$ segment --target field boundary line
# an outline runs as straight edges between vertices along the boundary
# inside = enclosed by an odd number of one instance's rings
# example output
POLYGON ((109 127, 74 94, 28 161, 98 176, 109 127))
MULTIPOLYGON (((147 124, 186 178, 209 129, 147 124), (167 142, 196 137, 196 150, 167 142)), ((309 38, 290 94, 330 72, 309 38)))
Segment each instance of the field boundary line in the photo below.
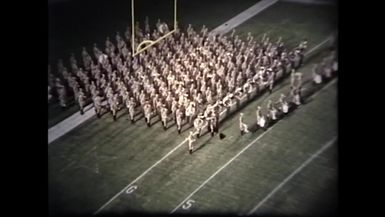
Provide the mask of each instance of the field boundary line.
MULTIPOLYGON (((95 111, 93 109, 92 111, 93 105, 92 102, 90 105, 86 106, 85 110, 84 115, 80 115, 78 111, 69 117, 65 119, 53 126, 49 128, 48 133, 48 145, 57 139, 74 129, 81 124, 96 115, 95 111)), ((264 7, 261 11, 255 11, 255 6, 262 7, 258 4, 265 1, 270 2, 271 0, 263 0, 258 2, 252 6, 237 15, 231 19, 222 24, 216 28, 210 31, 210 34, 214 33, 219 28, 227 28, 227 32, 246 21, 247 20, 256 15, 263 10, 268 7, 264 7), (250 13, 253 13, 253 16, 249 17, 245 20, 244 18, 240 22, 238 19, 238 25, 229 27, 231 26, 226 25, 229 21, 241 15, 241 14, 245 14, 249 16, 250 13)), ((272 0, 275 4, 278 0, 272 0)))
POLYGON ((336 4, 337 3, 333 2, 322 0, 280 0, 283 2, 296 3, 305 4, 322 5, 331 5, 335 6, 336 4))
MULTIPOLYGON (((122 189, 121 191, 116 194, 109 200, 104 204, 96 211, 95 210, 94 215, 99 213, 101 211, 109 204, 125 191, 125 190, 131 186, 140 179, 144 176, 151 170, 165 159, 170 155, 188 140, 186 139, 183 141, 164 156, 153 165, 145 171, 138 177, 129 184, 122 189)), ((308 54, 319 48, 321 46, 328 42, 331 38, 332 37, 329 37, 323 41, 316 46, 314 47, 306 53, 308 54)), ((267 129, 267 131, 263 132, 260 136, 264 135, 266 133, 275 126, 275 125, 270 128, 267 129)), ((320 92, 323 88, 327 87, 325 86, 319 90, 320 92)), ((326 85, 329 86, 330 84, 326 85)), ((173 209, 172 213, 174 211, 173 209)))
POLYGON ((278 185, 262 200, 247 213, 247 215, 250 215, 260 208, 268 199, 272 196, 283 186, 292 178, 298 173, 306 166, 315 158, 324 151, 332 145, 337 139, 337 137, 335 136, 328 142, 324 145, 314 154, 304 162, 294 171, 287 177, 278 185))
POLYGON ((272 129, 273 129, 275 125, 269 128, 261 134, 255 139, 251 142, 233 157, 215 172, 207 179, 197 188, 191 193, 180 203, 170 212, 170 214, 173 213, 189 199, 198 191, 208 182, 213 178, 221 171, 226 167, 233 161, 241 154, 245 151, 256 142, 263 136, 272 129))
POLYGON ((114 200, 119 196, 127 189, 135 183, 144 176, 156 166, 160 163, 170 155, 187 141, 187 139, 184 140, 170 151, 164 156, 154 164, 145 171, 135 179, 132 181, 120 191, 116 194, 109 200, 104 204, 96 211, 92 214, 94 215, 97 214, 101 211, 114 200))
MULTIPOLYGON (((256 142, 264 135, 276 126, 277 125, 273 125, 273 126, 269 128, 260 135, 255 139, 251 142, 239 152, 232 158, 220 168, 215 172, 207 179, 197 188, 191 193, 180 203, 169 213, 171 214, 173 213, 181 206, 189 199, 206 184, 213 178, 221 171, 226 167, 241 154, 245 151, 256 142)), ((323 90, 328 87, 337 80, 333 80, 328 84, 326 85, 316 92, 317 93, 321 92, 323 90)))
POLYGON ((220 34, 218 35, 223 35, 227 33, 231 30, 235 28, 251 18, 255 16, 266 9, 278 2, 280 0, 261 0, 244 11, 240 13, 224 23, 220 25, 214 29, 210 32, 210 36, 220 34))

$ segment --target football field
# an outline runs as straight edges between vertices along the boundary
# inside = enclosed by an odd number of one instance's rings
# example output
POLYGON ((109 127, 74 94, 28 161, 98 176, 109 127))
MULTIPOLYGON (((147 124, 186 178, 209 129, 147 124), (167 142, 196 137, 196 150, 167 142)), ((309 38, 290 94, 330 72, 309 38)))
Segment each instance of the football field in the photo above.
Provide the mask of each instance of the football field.
MULTIPOLYGON (((330 215, 335 209, 337 197, 337 157, 338 153, 337 126, 337 78, 317 86, 311 83, 311 70, 314 63, 318 63, 326 56, 330 54, 328 47, 318 47, 299 70, 304 74, 304 89, 305 103, 288 115, 264 131, 260 129, 241 136, 239 129, 239 113, 243 111, 245 123, 255 130, 256 120, 255 112, 258 104, 265 110, 268 98, 277 101, 281 93, 288 95, 290 88, 290 78, 285 78, 276 85, 272 94, 266 93, 251 100, 245 105, 241 105, 221 122, 219 130, 225 137, 221 139, 216 135, 206 134, 197 140, 194 153, 189 155, 185 139, 189 132, 189 126, 185 125, 178 136, 175 125, 164 131, 160 122, 154 119, 152 127, 148 129, 140 115, 136 117, 138 121, 132 124, 127 120, 128 114, 123 110, 118 113, 118 119, 115 123, 110 115, 106 114, 100 119, 93 117, 69 133, 55 141, 48 146, 50 213, 54 216, 59 213, 74 214, 94 214, 102 216, 108 214, 145 213, 202 213, 254 215, 290 215, 309 216, 330 215)), ((295 3, 279 2, 237 27, 236 31, 244 37, 251 31, 255 37, 260 37, 266 32, 271 39, 276 40, 280 35, 289 47, 296 46, 303 37, 309 39, 309 48, 315 47, 331 35, 335 30, 333 12, 334 6, 307 5, 295 3)), ((214 18, 216 24, 212 28, 230 19, 235 14, 220 21, 214 18)), ((209 9, 205 17, 210 17, 209 9)), ((222 10, 231 10, 225 6, 222 10)))

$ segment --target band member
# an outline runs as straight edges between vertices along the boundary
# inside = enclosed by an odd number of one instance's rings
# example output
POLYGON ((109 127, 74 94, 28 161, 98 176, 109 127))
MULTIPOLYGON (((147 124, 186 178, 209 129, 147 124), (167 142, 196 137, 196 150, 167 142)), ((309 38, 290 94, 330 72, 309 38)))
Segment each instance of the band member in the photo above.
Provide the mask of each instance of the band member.
POLYGON ((112 114, 114 122, 115 120, 116 122, 116 115, 119 108, 118 94, 114 94, 112 98, 111 98, 109 103, 110 107, 110 110, 112 114))
POLYGON ((192 103, 191 101, 186 109, 186 112, 185 112, 187 119, 188 123, 190 123, 191 124, 193 117, 195 114, 196 109, 195 108, 195 102, 192 101, 192 103))
POLYGON ((202 130, 207 124, 207 121, 206 121, 204 116, 201 112, 194 121, 194 128, 195 128, 197 133, 197 137, 199 138, 202 130))
POLYGON ((318 64, 315 64, 312 70, 313 74, 313 82, 314 84, 318 84, 322 83, 322 74, 320 73, 318 64))
POLYGON ((161 113, 161 119, 163 127, 164 130, 168 129, 167 128, 168 110, 165 104, 163 104, 161 108, 160 115, 161 113))
POLYGON ((189 154, 192 154, 194 146, 193 148, 193 142, 197 141, 196 140, 194 137, 196 133, 195 133, 192 131, 191 130, 187 139, 188 140, 188 144, 189 154))
POLYGON ((182 123, 182 117, 183 113, 181 107, 178 107, 176 111, 176 121, 178 133, 179 134, 181 133, 182 123))
POLYGON ((132 124, 133 122, 134 124, 134 119, 135 111, 136 103, 133 97, 128 98, 128 96, 126 102, 126 107, 128 110, 129 116, 132 124))
POLYGON ((258 105, 256 113, 257 119, 257 125, 261 128, 265 129, 266 125, 267 127, 267 122, 265 117, 262 113, 260 105, 259 107, 258 105))
POLYGON ((269 117, 272 121, 276 121, 277 119, 277 113, 278 111, 273 104, 271 100, 269 100, 267 105, 269 117))
POLYGON ((78 102, 80 109, 80 114, 82 115, 84 114, 84 110, 85 100, 86 98, 84 93, 82 89, 83 88, 80 88, 78 94, 78 102))
POLYGON ((289 111, 289 104, 286 99, 286 96, 283 94, 281 94, 280 98, 278 103, 280 104, 280 109, 282 113, 283 111, 283 114, 287 114, 289 111))
POLYGON ((152 110, 151 105, 147 100, 145 104, 143 107, 143 108, 145 119, 146 122, 148 127, 152 126, 151 125, 150 123, 151 121, 151 114, 152 110))
POLYGON ((244 133, 249 133, 248 127, 243 121, 243 115, 245 114, 241 113, 240 112, 239 122, 240 132, 242 136, 244 133))
POLYGON ((301 105, 301 101, 300 90, 298 89, 293 89, 292 91, 291 89, 292 103, 293 103, 297 106, 301 105))
POLYGON ((97 116, 97 118, 100 118, 101 116, 101 112, 102 106, 101 97, 97 95, 96 94, 93 98, 93 101, 95 112, 97 116))

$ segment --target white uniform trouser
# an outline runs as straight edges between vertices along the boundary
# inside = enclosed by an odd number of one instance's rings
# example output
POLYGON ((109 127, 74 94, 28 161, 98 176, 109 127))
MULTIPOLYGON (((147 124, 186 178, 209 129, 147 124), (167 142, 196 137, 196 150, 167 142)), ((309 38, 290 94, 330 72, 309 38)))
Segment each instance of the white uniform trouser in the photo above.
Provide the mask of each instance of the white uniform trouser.
POLYGON ((282 110, 285 114, 288 113, 289 108, 288 103, 283 103, 282 106, 282 110))
POLYGON ((150 123, 150 114, 149 113, 145 115, 146 117, 147 124, 148 123, 150 123))
POLYGON ((298 94, 297 93, 294 97, 294 102, 296 105, 300 105, 301 104, 300 99, 300 95, 298 94))
POLYGON ((182 122, 181 118, 178 118, 177 116, 176 121, 176 122, 178 130, 181 129, 181 122, 182 122))
POLYGON ((317 84, 323 83, 322 82, 322 76, 318 74, 316 74, 315 76, 314 74, 314 77, 313 81, 317 84))
POLYGON ((193 141, 191 140, 188 141, 188 146, 189 150, 193 150, 193 141))
POLYGON ((167 116, 165 115, 163 116, 162 117, 162 121, 164 124, 164 126, 167 126, 167 116))
POLYGON ((276 114, 277 114, 277 110, 274 109, 270 111, 270 113, 272 120, 276 120, 277 119, 276 114))
POLYGON ((258 125, 263 128, 264 127, 266 123, 266 119, 263 117, 259 117, 257 121, 258 125))
POLYGON ((133 108, 129 108, 129 112, 131 120, 135 119, 134 118, 134 109, 133 108))
POLYGON ((240 130, 244 132, 250 132, 248 130, 248 126, 246 124, 242 123, 240 123, 240 130))

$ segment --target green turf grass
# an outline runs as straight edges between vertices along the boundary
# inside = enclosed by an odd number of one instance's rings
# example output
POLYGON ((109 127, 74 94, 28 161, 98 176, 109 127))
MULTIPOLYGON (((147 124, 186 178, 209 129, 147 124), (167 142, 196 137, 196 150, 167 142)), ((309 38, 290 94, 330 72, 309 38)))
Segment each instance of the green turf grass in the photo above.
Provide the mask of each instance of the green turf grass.
MULTIPOLYGON (((191 198, 196 201, 196 206, 189 212, 206 213, 212 212, 217 213, 246 213, 251 210, 254 206, 266 196, 280 183, 313 154, 321 147, 336 135, 336 115, 333 100, 336 96, 336 91, 335 86, 330 88, 317 97, 317 99, 311 102, 297 111, 292 116, 277 123, 273 130, 269 132, 242 154, 231 164, 211 180, 191 198)), ((318 199, 319 195, 317 194, 305 196, 306 190, 302 190, 302 195, 288 193, 288 195, 274 196, 275 200, 284 199, 293 199, 289 197, 291 196, 296 199, 295 203, 273 204, 269 209, 265 209, 265 214, 273 214, 276 207, 286 210, 285 214, 303 214, 302 211, 309 211, 309 205, 313 201, 318 199)), ((312 162, 317 166, 319 175, 315 176, 313 172, 305 176, 304 187, 310 188, 314 188, 317 193, 320 193, 323 182, 319 179, 322 174, 335 177, 336 173, 335 170, 328 171, 327 168, 320 168, 320 162, 312 162)), ((288 188, 294 186, 296 182, 287 182, 288 188)), ((320 210, 310 207, 313 213, 320 210)), ((334 168, 334 164, 330 166, 334 168)))
MULTIPOLYGON (((53 5, 49 7, 49 62, 53 71, 56 72, 57 68, 57 60, 61 57, 69 70, 69 64, 68 60, 71 52, 75 54, 79 65, 82 61, 80 56, 82 45, 86 47, 91 56, 93 43, 97 43, 99 48, 104 50, 105 41, 107 36, 115 43, 115 35, 118 30, 122 37, 127 27, 131 25, 131 1, 123 0, 83 0, 81 1, 70 1, 53 5)), ((236 4, 231 0, 196 0, 192 1, 188 0, 178 0, 178 19, 179 25, 184 28, 191 23, 198 31, 204 24, 211 30, 259 1, 257 0, 244 0, 240 1, 236 4)), ((137 0, 135 3, 136 13, 135 18, 143 27, 144 19, 147 15, 150 21, 150 25, 154 26, 158 18, 165 20, 173 20, 173 0, 137 0)), ((56 102, 48 106, 49 119, 48 126, 51 127, 79 110, 76 102, 74 102, 69 109, 63 112, 56 102)), ((73 103, 73 97, 68 98, 73 103)))
MULTIPOLYGON (((50 204, 51 212, 62 211, 77 213, 92 213, 134 179, 177 145, 187 136, 188 132, 178 136, 174 127, 164 132, 158 123, 149 130, 144 124, 143 119, 134 126, 130 125, 125 116, 121 116, 117 122, 113 122, 111 117, 108 113, 99 120, 93 118, 53 143, 48 147, 50 204)), ((223 141, 206 135, 197 142, 196 148, 202 147, 191 156, 187 152, 187 145, 180 148, 164 161, 138 181, 138 189, 131 195, 124 194, 116 199, 110 206, 106 207, 106 212, 124 212, 128 210, 153 211, 170 211, 193 190, 251 141, 260 134, 240 136, 238 126, 238 116, 236 115, 224 121, 219 130, 227 136, 223 141)), ((294 127, 309 124, 313 127, 318 123, 327 120, 334 123, 331 119, 335 116, 335 110, 322 114, 326 117, 314 117, 314 109, 310 109, 297 119, 295 113, 284 121, 294 120, 284 126, 282 130, 272 130, 279 135, 284 135, 285 139, 276 138, 273 143, 277 145, 281 141, 295 141, 295 135, 287 131, 292 128, 296 129, 298 135, 307 135, 306 129, 312 127, 294 127)), ((270 98, 277 100, 281 92, 288 92, 287 80, 275 87, 275 92, 269 96, 265 94, 241 110, 245 113, 247 123, 251 125, 255 117, 255 109, 257 105, 266 103, 265 99, 270 98)), ((222 205, 218 207, 214 203, 205 208, 198 205, 195 209, 199 207, 204 211, 208 210, 225 211, 222 205)), ((305 153, 310 153, 314 147, 307 143, 300 143, 299 148, 305 153)), ((312 139, 322 143, 331 132, 327 131, 312 139)), ((308 79, 311 64, 306 64, 301 70, 308 79)), ((286 165, 291 168, 284 168, 279 171, 289 174, 296 165, 286 165)), ((291 160, 291 154, 295 154, 295 149, 283 156, 291 160)), ((235 208, 239 202, 232 202, 227 210, 235 208)), ((318 102, 318 98, 309 102, 309 106, 318 102)), ((325 126, 317 126, 318 131, 324 131, 325 126)), ((271 152, 260 151, 262 156, 267 155, 271 152)), ((303 162, 298 160, 291 162, 297 165, 303 162)), ((310 61, 320 61, 321 57, 315 58, 310 61)), ((212 193, 213 201, 218 195, 212 193)), ((327 96, 327 100, 334 101, 331 97, 327 96)), ((237 196, 228 196, 235 200, 237 196)), ((260 189, 253 188, 252 192, 260 189)), ((266 161, 272 160, 268 157, 266 161)))
POLYGON ((298 174, 295 176, 288 182, 255 213, 262 215, 272 213, 276 215, 284 215, 315 216, 334 216, 336 209, 336 201, 338 192, 337 185, 337 145, 333 145, 317 157, 298 174))
POLYGON ((285 2, 278 2, 269 8, 268 8, 239 26, 235 28, 238 34, 245 39, 247 37, 247 33, 250 32, 256 37, 260 39, 264 33, 275 41, 281 36, 284 43, 290 47, 297 46, 302 39, 307 38, 309 47, 313 47, 332 33, 336 28, 336 8, 333 6, 325 5, 319 6, 321 5, 302 4, 285 2))
MULTIPOLYGON (((276 126, 272 133, 268 134, 261 139, 259 143, 267 143, 266 149, 259 149, 260 145, 255 147, 259 153, 252 152, 245 164, 244 170, 238 168, 223 174, 235 179, 234 183, 229 181, 229 177, 218 178, 213 184, 202 192, 208 192, 212 185, 217 186, 215 191, 198 198, 203 200, 202 204, 197 205, 203 210, 193 208, 192 212, 236 212, 243 211, 241 205, 247 201, 243 198, 238 200, 233 197, 247 196, 245 192, 249 192, 249 197, 253 197, 256 191, 266 190, 263 186, 273 188, 278 180, 282 180, 305 160, 309 155, 320 147, 327 140, 336 133, 336 115, 334 102, 335 98, 335 88, 313 101, 303 108, 303 112, 299 110, 276 126), (243 191, 238 192, 237 196, 235 183, 240 183, 253 178, 248 167, 256 157, 261 158, 258 163, 260 167, 252 169, 267 174, 260 187, 252 183, 244 187, 243 191), (224 197, 219 193, 227 190, 232 191, 224 197), (276 145, 275 151, 268 149, 276 145), (220 199, 227 200, 222 203, 220 199), (318 113, 323 113, 321 117, 318 113), (219 195, 214 195, 216 191, 219 195)), ((187 148, 182 148, 174 153, 162 163, 150 172, 147 176, 136 183, 139 187, 135 194, 135 198, 123 194, 106 207, 105 212, 129 211, 169 212, 190 193, 195 189, 206 179, 238 152, 261 133, 259 130, 256 134, 239 135, 238 122, 238 115, 223 124, 220 131, 226 135, 226 139, 220 140, 216 137, 211 140, 208 134, 196 144, 197 148, 204 144, 204 148, 200 149, 190 157, 187 152, 187 148)), ((245 115, 245 120, 249 120, 248 124, 255 122, 255 106, 261 104, 261 100, 256 100, 242 110, 245 115)))
MULTIPOLYGON (((175 126, 164 133, 159 123, 150 129, 146 127, 143 120, 131 126, 125 116, 121 116, 117 122, 113 122, 110 115, 104 115, 100 121, 93 118, 85 123, 80 127, 54 142, 49 147, 49 157, 50 193, 53 200, 51 205, 56 209, 65 207, 66 211, 81 212, 93 212, 120 190, 177 145, 188 135, 186 131, 181 137, 176 134, 175 126), (98 166, 100 174, 95 173, 98 166)), ((196 149, 203 145, 192 157, 187 154, 187 147, 184 145, 175 152, 160 165, 166 165, 166 170, 153 170, 142 179, 146 183, 139 189, 146 189, 144 200, 151 200, 151 195, 154 189, 159 188, 157 177, 162 174, 185 179, 187 186, 170 187, 176 191, 183 189, 189 185, 196 186, 198 182, 187 181, 192 178, 202 180, 212 173, 215 169, 222 165, 238 151, 243 147, 236 145, 247 142, 248 134, 240 138, 238 128, 238 116, 235 116, 222 124, 220 131, 226 134, 226 140, 210 139, 209 134, 202 137, 196 145, 196 149), (192 165, 201 169, 192 168, 193 174, 184 176, 182 172, 190 171, 192 165), (210 153, 209 157, 201 153, 210 153)), ((242 110, 246 116, 246 120, 253 120, 256 106, 262 103, 266 95, 256 100, 242 110)), ((112 206, 113 211, 130 208, 141 210, 142 206, 137 205, 131 202, 127 204, 112 206)), ((186 193, 182 191, 178 194, 173 194, 174 200, 167 201, 176 201, 181 199, 186 193)), ((147 210, 156 210, 166 211, 165 207, 156 209, 153 203, 147 207, 142 207, 147 210)), ((274 93, 270 96, 277 99, 280 93, 274 93)), ((279 91, 287 91, 288 87, 279 91)), ((114 204, 119 202, 119 197, 114 204)))

